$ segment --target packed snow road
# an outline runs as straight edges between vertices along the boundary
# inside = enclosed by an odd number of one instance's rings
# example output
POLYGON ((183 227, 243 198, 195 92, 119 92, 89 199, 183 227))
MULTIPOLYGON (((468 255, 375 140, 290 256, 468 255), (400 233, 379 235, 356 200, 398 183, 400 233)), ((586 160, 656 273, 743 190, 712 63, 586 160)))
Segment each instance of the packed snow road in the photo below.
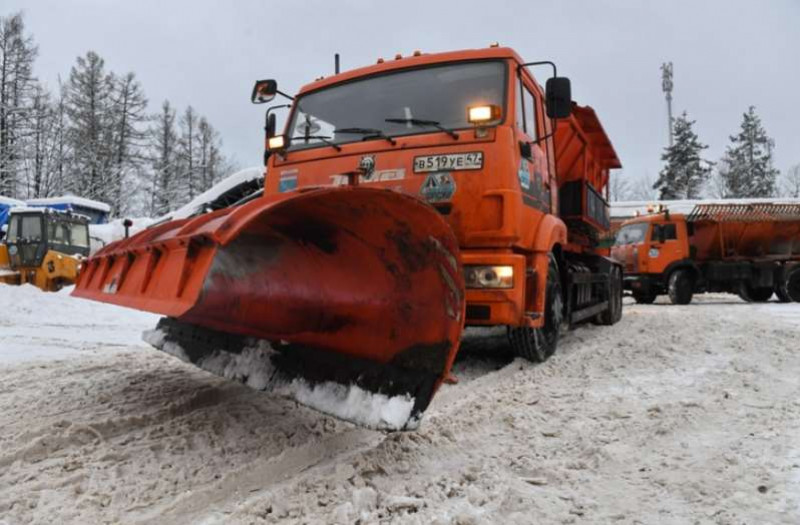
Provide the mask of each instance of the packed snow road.
POLYGON ((219 379, 141 344, 138 333, 155 325, 155 316, 73 299, 64 293, 46 294, 29 287, 0 287, 4 313, 0 319, 0 523, 365 523, 800 523, 800 307, 796 305, 750 305, 726 295, 700 297, 689 306, 627 304, 622 322, 614 327, 587 326, 563 337, 555 358, 537 366, 505 356, 498 333, 470 333, 455 371, 460 383, 442 388, 417 432, 388 433, 366 430, 330 418, 291 402, 219 379))

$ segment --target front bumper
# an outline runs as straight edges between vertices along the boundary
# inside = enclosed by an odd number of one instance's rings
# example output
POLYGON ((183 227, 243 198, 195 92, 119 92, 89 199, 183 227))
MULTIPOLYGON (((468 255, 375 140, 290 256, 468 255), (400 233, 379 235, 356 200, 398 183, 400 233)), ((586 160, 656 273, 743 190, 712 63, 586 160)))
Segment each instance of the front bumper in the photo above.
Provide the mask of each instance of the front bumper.
POLYGON ((525 256, 511 253, 473 252, 462 252, 462 262, 464 266, 477 265, 503 265, 512 266, 514 270, 514 283, 512 288, 504 289, 486 289, 470 288, 466 290, 466 324, 483 326, 502 325, 508 325, 519 326, 524 325, 537 326, 537 320, 542 317, 534 312, 526 312, 526 305, 532 304, 535 291, 536 276, 528 270, 525 256))
POLYGON ((623 279, 623 288, 630 291, 644 293, 642 294, 657 293, 661 292, 662 284, 660 279, 657 275, 643 274, 626 274, 623 279))

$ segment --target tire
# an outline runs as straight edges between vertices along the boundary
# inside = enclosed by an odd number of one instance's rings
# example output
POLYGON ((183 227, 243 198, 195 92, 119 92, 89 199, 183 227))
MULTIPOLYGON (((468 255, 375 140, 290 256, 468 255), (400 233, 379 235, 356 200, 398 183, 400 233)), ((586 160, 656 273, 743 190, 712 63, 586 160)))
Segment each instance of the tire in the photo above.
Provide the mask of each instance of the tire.
POLYGON ((792 300, 788 292, 787 286, 787 282, 777 282, 774 287, 774 291, 777 298, 780 303, 788 303, 792 301, 792 300))
POLYGON ((797 267, 790 272, 787 277, 785 283, 785 288, 788 296, 792 301, 796 302, 800 302, 800 267, 797 267))
POLYGON ((753 287, 744 282, 740 284, 739 295, 742 299, 748 302, 766 302, 773 296, 773 288, 769 287, 753 287))
POLYGON ((552 256, 549 264, 545 296, 545 309, 544 326, 540 328, 520 327, 509 326, 507 330, 508 339, 512 350, 515 355, 535 363, 544 362, 556 352, 560 329, 563 319, 563 300, 560 275, 556 261, 552 256))
POLYGON ((691 302, 693 294, 693 280, 689 271, 685 269, 677 269, 670 275, 668 283, 668 292, 672 304, 681 305, 685 305, 691 302))
POLYGON ((615 324, 621 320, 622 316, 622 294, 623 290, 622 281, 622 274, 621 269, 617 266, 612 266, 610 273, 609 294, 610 292, 609 303, 609 308, 598 315, 599 324, 608 326, 615 324))
POLYGON ((653 304, 657 297, 657 294, 651 293, 633 292, 632 295, 637 304, 653 304))

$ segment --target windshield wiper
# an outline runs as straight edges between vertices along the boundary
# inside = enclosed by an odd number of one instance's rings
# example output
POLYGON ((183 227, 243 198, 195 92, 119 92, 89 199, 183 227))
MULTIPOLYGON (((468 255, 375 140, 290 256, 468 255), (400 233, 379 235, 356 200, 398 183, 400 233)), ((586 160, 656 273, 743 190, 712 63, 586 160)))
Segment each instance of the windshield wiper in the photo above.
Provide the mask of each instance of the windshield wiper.
POLYGON ((375 128, 350 127, 348 128, 340 128, 335 130, 335 133, 356 134, 365 135, 362 140, 366 140, 370 138, 381 138, 389 141, 392 145, 396 145, 396 140, 392 137, 385 135, 382 130, 375 128))
POLYGON ((400 124, 410 124, 416 126, 427 126, 434 127, 450 135, 453 139, 458 140, 459 138, 459 134, 440 125, 439 121, 411 118, 386 118, 384 122, 400 124))
POLYGON ((337 144, 330 140, 331 137, 318 135, 311 135, 307 136, 303 135, 304 136, 290 137, 289 140, 290 143, 295 140, 305 140, 312 139, 319 140, 324 143, 332 147, 337 151, 341 151, 342 148, 337 144))

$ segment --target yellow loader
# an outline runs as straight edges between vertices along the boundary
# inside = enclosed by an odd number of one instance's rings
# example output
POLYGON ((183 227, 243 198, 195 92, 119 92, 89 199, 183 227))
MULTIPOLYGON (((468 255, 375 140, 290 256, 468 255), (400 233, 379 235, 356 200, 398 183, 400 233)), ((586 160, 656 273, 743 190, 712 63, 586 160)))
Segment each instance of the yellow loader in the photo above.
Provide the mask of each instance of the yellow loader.
POLYGON ((10 212, 7 230, 0 246, 0 283, 17 285, 29 283, 45 291, 57 291, 64 286, 74 284, 77 279, 82 260, 89 255, 89 240, 88 219, 82 216, 45 208, 17 208, 10 212))

